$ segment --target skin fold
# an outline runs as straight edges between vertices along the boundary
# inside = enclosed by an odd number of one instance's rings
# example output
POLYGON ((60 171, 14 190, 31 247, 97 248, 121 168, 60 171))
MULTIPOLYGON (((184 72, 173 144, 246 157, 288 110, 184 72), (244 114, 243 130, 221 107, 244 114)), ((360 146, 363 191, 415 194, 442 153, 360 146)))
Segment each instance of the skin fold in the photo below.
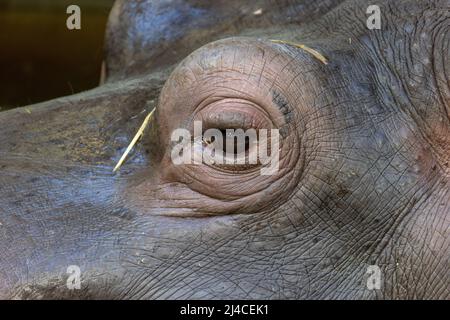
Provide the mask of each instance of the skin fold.
POLYGON ((79 94, 0 113, 0 297, 6 299, 422 299, 449 299, 450 143, 450 108, 449 65, 450 2, 445 1, 378 1, 382 17, 380 30, 369 30, 366 25, 368 1, 345 1, 261 0, 255 1, 149 0, 143 1, 117 1, 109 17, 105 50, 105 76, 98 88, 79 94), (194 119, 209 120, 210 126, 227 127, 250 116, 252 126, 280 129, 280 168, 274 175, 264 176, 251 168, 243 171, 204 165, 172 165, 170 132, 178 128, 192 129, 194 119), (118 173, 111 172, 147 114, 156 108, 144 135, 118 173), (66 285, 69 265, 81 267, 81 290, 69 290, 66 285), (369 290, 366 284, 370 264, 381 268, 381 289, 369 290), (303 44, 321 53, 329 61, 326 65, 306 51, 287 43, 274 43, 271 39, 303 44))

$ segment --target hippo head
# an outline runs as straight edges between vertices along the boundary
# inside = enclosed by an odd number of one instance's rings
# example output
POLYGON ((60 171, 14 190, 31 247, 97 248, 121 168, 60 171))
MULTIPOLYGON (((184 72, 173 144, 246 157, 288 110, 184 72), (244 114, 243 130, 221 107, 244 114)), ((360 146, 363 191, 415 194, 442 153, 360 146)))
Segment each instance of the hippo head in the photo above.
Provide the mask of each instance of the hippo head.
MULTIPOLYGON (((108 22, 102 85, 89 91, 0 114, 0 298, 227 299, 450 298, 448 282, 450 207, 450 106, 449 1, 378 1, 380 28, 368 28, 370 1, 257 0, 242 4, 241 0, 166 0, 124 1, 116 1, 108 22), (265 130, 270 133, 268 151, 277 165, 267 174, 271 161, 250 164, 205 162, 174 162, 174 148, 180 146, 176 132, 191 134, 200 123, 200 133, 226 131, 223 140, 228 142, 226 129, 265 130), (118 171, 112 172, 145 118, 148 122, 140 138, 118 171), (375 273, 379 281, 370 282, 375 273)), ((202 152, 217 140, 194 142, 191 156, 202 152)), ((246 160, 257 148, 248 142, 244 148, 246 160)))

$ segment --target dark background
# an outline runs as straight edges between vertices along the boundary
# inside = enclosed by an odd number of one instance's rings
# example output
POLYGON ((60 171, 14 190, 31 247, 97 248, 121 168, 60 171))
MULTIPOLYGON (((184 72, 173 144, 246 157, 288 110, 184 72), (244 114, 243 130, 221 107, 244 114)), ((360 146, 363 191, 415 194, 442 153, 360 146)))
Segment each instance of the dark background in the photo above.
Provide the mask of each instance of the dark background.
POLYGON ((99 84, 103 50, 104 33, 109 12, 114 0, 0 0, 0 111, 16 107, 35 103, 93 88, 99 84), (70 4, 78 5, 81 9, 81 30, 68 30, 66 26, 66 19, 70 16, 65 11, 70 4))

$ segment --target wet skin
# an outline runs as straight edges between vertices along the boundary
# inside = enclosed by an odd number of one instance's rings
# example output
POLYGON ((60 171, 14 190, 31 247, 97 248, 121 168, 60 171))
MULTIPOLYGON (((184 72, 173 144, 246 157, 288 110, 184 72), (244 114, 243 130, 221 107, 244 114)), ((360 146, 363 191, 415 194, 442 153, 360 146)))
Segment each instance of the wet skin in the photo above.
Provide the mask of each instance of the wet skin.
POLYGON ((409 298, 450 298, 448 267, 449 263, 450 178, 449 1, 378 1, 382 14, 382 30, 366 29, 368 1, 253 1, 243 5, 240 1, 175 1, 118 1, 111 14, 107 31, 104 84, 93 90, 0 114, 0 298, 19 298, 232 299, 409 298), (262 127, 280 129, 280 170, 271 176, 261 176, 259 171, 201 165, 172 165, 170 132, 178 128, 191 129, 194 119, 219 119, 210 126, 227 127, 234 114, 262 127), (117 174, 111 171, 147 114, 157 107, 143 138, 117 174), (367 289, 367 266, 378 265, 383 273, 381 290, 367 289), (69 265, 80 265, 82 276, 81 290, 69 290, 66 285, 69 265), (308 45, 329 59, 326 65, 295 45, 270 42, 270 38, 308 45))

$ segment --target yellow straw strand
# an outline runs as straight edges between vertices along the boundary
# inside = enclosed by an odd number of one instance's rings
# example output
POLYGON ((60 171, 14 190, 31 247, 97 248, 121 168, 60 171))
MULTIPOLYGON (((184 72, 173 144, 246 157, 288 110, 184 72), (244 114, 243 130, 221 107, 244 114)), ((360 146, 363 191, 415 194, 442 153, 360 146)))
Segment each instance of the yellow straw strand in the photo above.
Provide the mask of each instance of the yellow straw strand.
POLYGON ((144 130, 148 124, 149 121, 155 110, 154 108, 146 117, 143 122, 133 139, 120 159, 113 170, 113 172, 116 172, 121 167, 129 153, 132 149, 136 143, 143 134, 144 130))
POLYGON ((289 45, 294 46, 303 50, 307 52, 320 61, 324 64, 326 65, 328 64, 328 60, 320 53, 317 51, 313 49, 308 47, 308 46, 287 41, 279 40, 269 40, 272 42, 281 44, 285 44, 289 45))

